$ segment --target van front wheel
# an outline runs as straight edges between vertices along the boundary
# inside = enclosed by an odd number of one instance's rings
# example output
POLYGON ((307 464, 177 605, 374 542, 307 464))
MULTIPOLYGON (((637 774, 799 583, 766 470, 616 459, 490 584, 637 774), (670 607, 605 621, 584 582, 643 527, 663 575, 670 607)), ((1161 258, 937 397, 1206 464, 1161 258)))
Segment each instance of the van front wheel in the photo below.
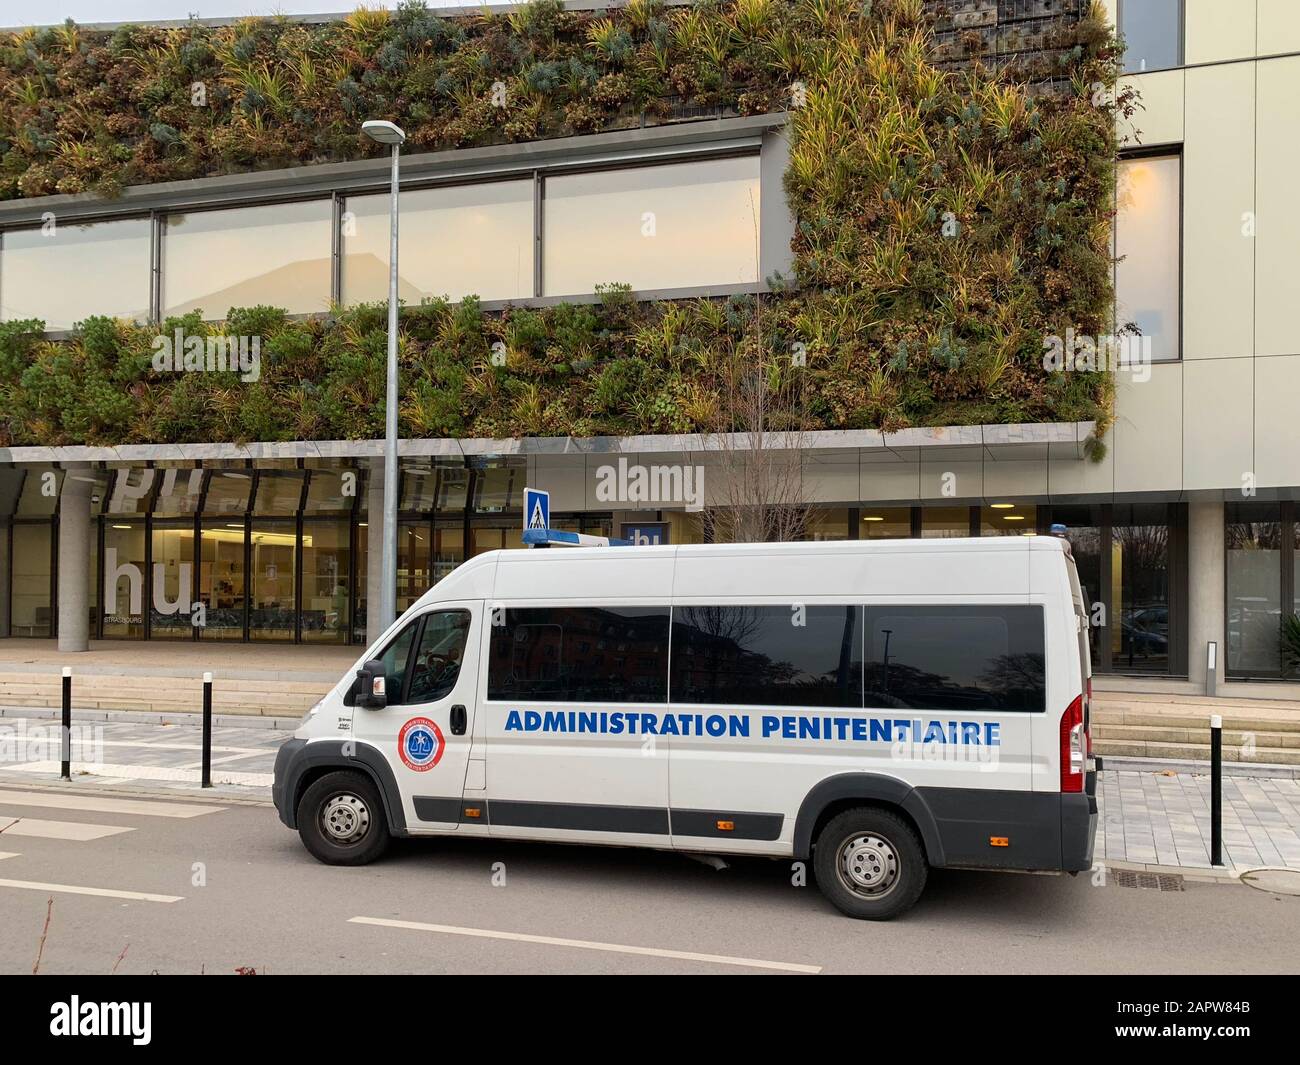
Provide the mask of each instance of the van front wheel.
POLYGON ((297 821, 301 838, 308 851, 321 862, 334 865, 363 865, 375 860, 386 850, 390 839, 381 797, 372 781, 366 775, 353 771, 338 771, 326 774, 311 784, 303 794, 297 809, 297 821))
POLYGON ((860 919, 887 920, 902 914, 917 901, 926 883, 928 868, 923 849, 913 829, 899 816, 883 809, 864 807, 842 812, 827 823, 817 838, 814 853, 814 870, 818 886, 831 903, 848 916, 860 919))

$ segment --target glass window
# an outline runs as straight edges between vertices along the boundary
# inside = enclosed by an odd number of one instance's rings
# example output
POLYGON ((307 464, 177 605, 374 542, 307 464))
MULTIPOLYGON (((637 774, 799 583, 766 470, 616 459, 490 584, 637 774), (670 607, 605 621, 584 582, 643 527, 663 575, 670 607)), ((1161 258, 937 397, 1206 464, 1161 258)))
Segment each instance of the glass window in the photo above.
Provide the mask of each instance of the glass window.
POLYGON ((47 522, 17 523, 12 526, 11 556, 11 633, 15 636, 44 637, 53 635, 51 588, 52 562, 52 524, 47 522))
POLYGON ((304 642, 345 643, 347 639, 349 588, 351 578, 350 557, 350 528, 348 522, 320 521, 304 521, 302 541, 303 567, 302 638, 304 642))
POLYGON ((463 466, 446 466, 417 464, 403 467, 401 479, 401 493, 399 508, 403 512, 426 513, 433 511, 464 511, 470 471, 463 466))
POLYGON ((418 618, 403 628, 378 657, 383 664, 383 670, 385 678, 385 691, 389 704, 401 704, 401 693, 406 679, 411 649, 419 623, 418 618))
POLYGON ((459 525, 434 528, 433 569, 433 584, 447 575, 464 561, 464 537, 463 526, 459 525))
POLYGON ((1111 602, 1117 624, 1112 624, 1110 634, 1113 669, 1117 671, 1165 671, 1169 670, 1170 586, 1170 541, 1167 509, 1162 503, 1156 505, 1114 506, 1111 551, 1111 602))
POLYGON ((664 703, 668 693, 668 607, 594 607, 507 608, 501 623, 491 627, 488 698, 539 701, 634 703, 664 703))
POLYGON ((1049 522, 1064 524, 1089 617, 1089 636, 1090 656, 1094 672, 1101 668, 1101 636, 1105 622, 1103 591, 1101 574, 1103 517, 1101 507, 1095 506, 1055 506, 1050 509, 1049 522))
POLYGON ((463 610, 442 610, 425 615, 420 641, 410 672, 410 685, 404 701, 410 704, 435 702, 451 694, 454 688, 460 671, 471 620, 470 612, 463 610))
POLYGON ((145 597, 145 530, 143 521, 126 522, 109 519, 104 527, 104 554, 103 577, 104 604, 103 635, 109 637, 144 638, 143 616, 145 597))
POLYGON ((911 509, 906 507, 894 508, 885 508, 868 505, 861 508, 859 538, 864 539, 902 539, 911 537, 911 509))
POLYGON ((143 515, 149 511, 157 476, 156 471, 150 468, 131 467, 118 469, 111 472, 111 486, 108 499, 107 513, 118 515, 143 515))
POLYGON ((16 513, 19 517, 48 517, 54 514, 64 475, 62 471, 32 467, 27 469, 16 513))
POLYGON ((204 506, 205 514, 221 514, 242 515, 248 510, 252 487, 253 474, 251 470, 214 470, 209 480, 204 506))
POLYGON ((433 584, 431 569, 431 533, 427 522, 419 523, 399 522, 397 549, 397 613, 402 613, 417 601, 433 584))
POLYGON ((153 513, 160 516, 176 516, 191 515, 197 512, 202 495, 203 480, 205 471, 187 466, 158 469, 155 474, 158 484, 153 513))
POLYGON ((922 538, 970 537, 970 507, 927 507, 922 510, 922 538))
POLYGON ((1182 65, 1182 0, 1120 0, 1119 15, 1119 28, 1125 44, 1124 70, 1131 73, 1166 69, 1182 65))
POLYGON ((165 219, 163 242, 163 316, 181 315, 199 309, 207 320, 224 319, 229 309, 265 305, 280 307, 292 314, 326 311, 330 303, 332 267, 331 234, 332 205, 328 199, 173 215, 165 219))
POLYGON ((1143 349, 1148 346, 1151 361, 1180 358, 1181 278, 1181 157, 1165 156, 1122 160, 1119 167, 1118 210, 1115 229, 1116 265, 1116 323, 1121 329, 1131 323, 1139 327, 1143 349))
POLYGON ((1045 708, 1045 672, 1043 610, 1037 606, 908 606, 867 607, 866 706, 931 710, 978 710, 1043 712, 1045 708))
POLYGON ((523 489, 526 477, 526 469, 522 466, 503 466, 482 467, 475 471, 473 509, 480 513, 497 513, 507 510, 522 507, 523 489))
POLYGON ((14 512, 25 477, 24 471, 17 468, 0 469, 0 517, 10 517, 14 512))
POLYGON ((980 524, 980 535, 985 536, 1010 535, 1034 535, 1037 527, 1037 507, 1031 504, 996 503, 981 507, 980 524))
POLYGON ((47 331, 71 329, 75 323, 96 315, 145 321, 149 314, 151 261, 151 232, 148 218, 79 225, 59 224, 33 229, 6 231, 0 239, 0 318, 7 320, 35 318, 43 320, 47 331))
POLYGON ((1276 675, 1281 667, 1280 649, 1282 537, 1279 506, 1275 504, 1230 504, 1225 508, 1226 584, 1226 606, 1227 668, 1229 672, 1276 675))
MULTIPOLYGON (((399 297, 409 305, 418 305, 423 299, 442 297, 457 300, 472 294, 486 301, 527 298, 534 294, 534 188, 531 179, 407 191, 401 193, 399 229, 399 297)), ((386 194, 348 197, 343 225, 342 291, 346 305, 387 300, 389 287, 390 197, 386 194)))
POLYGON ((252 590, 249 628, 251 640, 293 640, 295 631, 295 570, 297 539, 295 522, 254 520, 250 531, 252 590))
POLYGON ((202 531, 199 590, 200 601, 205 605, 206 623, 200 635, 203 639, 239 640, 243 638, 246 597, 245 548, 245 525, 243 521, 205 521, 202 531))
POLYGON ((366 614, 368 598, 367 594, 369 586, 368 537, 368 523, 360 520, 357 524, 356 542, 357 546, 355 571, 357 575, 356 582, 355 611, 353 622, 353 641, 359 643, 366 642, 366 614))
POLYGON ((257 496, 254 508, 255 513, 269 515, 296 514, 301 506, 304 483, 304 474, 300 471, 261 470, 257 476, 257 496))
POLYGON ((671 697, 674 703, 848 707, 861 707, 861 608, 854 606, 687 606, 673 608, 671 697))
POLYGON ((304 513, 315 514, 330 514, 351 512, 362 489, 361 472, 353 469, 311 469, 304 513))
POLYGON ((184 527, 168 528, 155 524, 152 531, 152 561, 154 573, 152 578, 151 635, 152 639, 191 639, 194 631, 190 607, 193 585, 194 561, 194 532, 192 524, 184 527))
POLYGON ((759 279, 759 160, 754 156, 547 177, 544 195, 543 279, 545 295, 573 295, 593 293, 598 285, 613 282, 630 284, 634 290, 754 283, 759 279))
POLYGON ((839 541, 848 539, 849 514, 846 508, 825 509, 821 508, 813 508, 809 514, 802 539, 809 541, 839 541))

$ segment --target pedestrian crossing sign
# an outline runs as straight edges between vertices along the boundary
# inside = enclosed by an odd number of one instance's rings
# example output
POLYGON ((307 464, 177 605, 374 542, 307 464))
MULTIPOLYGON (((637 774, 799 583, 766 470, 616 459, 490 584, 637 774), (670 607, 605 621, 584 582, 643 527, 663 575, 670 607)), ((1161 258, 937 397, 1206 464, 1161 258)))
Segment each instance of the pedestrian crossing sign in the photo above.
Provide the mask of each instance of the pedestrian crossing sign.
POLYGON ((549 492, 538 489, 524 487, 524 530, 549 528, 549 492))

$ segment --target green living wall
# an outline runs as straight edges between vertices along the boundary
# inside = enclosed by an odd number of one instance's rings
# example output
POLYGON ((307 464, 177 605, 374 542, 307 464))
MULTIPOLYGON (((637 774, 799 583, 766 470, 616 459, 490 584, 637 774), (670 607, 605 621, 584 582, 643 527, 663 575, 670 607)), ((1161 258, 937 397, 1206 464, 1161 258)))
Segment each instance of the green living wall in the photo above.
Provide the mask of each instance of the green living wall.
MULTIPOLYGON (((0 199, 90 190, 108 196, 131 184, 362 157, 376 150, 356 133, 362 117, 390 117, 406 127, 417 151, 571 135, 690 115, 789 111, 792 154, 784 188, 796 220, 795 274, 762 297, 635 303, 614 277, 596 304, 484 313, 474 299, 404 308, 401 339, 402 433, 409 436, 597 435, 739 429, 734 382, 759 374, 774 395, 801 394, 800 404, 771 410, 772 422, 811 429, 1087 420, 1108 427, 1113 390, 1108 373, 1044 371, 1044 336, 1109 333, 1115 136, 1117 44, 1097 7, 1056 27, 1045 47, 1019 63, 983 63, 974 34, 963 65, 938 67, 929 9, 921 0, 745 0, 674 8, 643 0, 606 12, 567 12, 551 0, 538 0, 508 14, 439 18, 416 4, 318 25, 252 18, 229 27, 125 28, 107 34, 72 26, 0 36, 0 199), (493 106, 493 88, 505 83, 507 107, 493 106)), ((0 445, 363 438, 383 435, 385 312, 362 306, 305 322, 259 306, 229 310, 222 325, 172 318, 162 328, 90 318, 68 340, 45 340, 36 321, 0 325, 0 445), (255 383, 231 374, 157 374, 151 366, 153 336, 184 331, 262 337, 262 375, 255 383)))

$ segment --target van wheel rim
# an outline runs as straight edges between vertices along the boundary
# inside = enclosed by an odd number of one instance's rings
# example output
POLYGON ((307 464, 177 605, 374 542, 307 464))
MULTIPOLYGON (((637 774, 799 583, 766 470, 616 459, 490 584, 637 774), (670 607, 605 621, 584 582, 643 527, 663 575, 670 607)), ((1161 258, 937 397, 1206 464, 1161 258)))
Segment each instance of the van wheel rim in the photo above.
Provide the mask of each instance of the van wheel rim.
POLYGON ((354 844, 364 838, 369 832, 371 821, 370 813, 365 803, 357 796, 347 793, 333 796, 324 806, 321 813, 321 826, 326 836, 334 843, 345 845, 354 844))
POLYGON ((872 899, 879 898, 891 892, 897 884, 900 870, 898 857, 891 843, 882 836, 870 832, 853 835, 840 846, 837 869, 844 885, 855 894, 872 899))

